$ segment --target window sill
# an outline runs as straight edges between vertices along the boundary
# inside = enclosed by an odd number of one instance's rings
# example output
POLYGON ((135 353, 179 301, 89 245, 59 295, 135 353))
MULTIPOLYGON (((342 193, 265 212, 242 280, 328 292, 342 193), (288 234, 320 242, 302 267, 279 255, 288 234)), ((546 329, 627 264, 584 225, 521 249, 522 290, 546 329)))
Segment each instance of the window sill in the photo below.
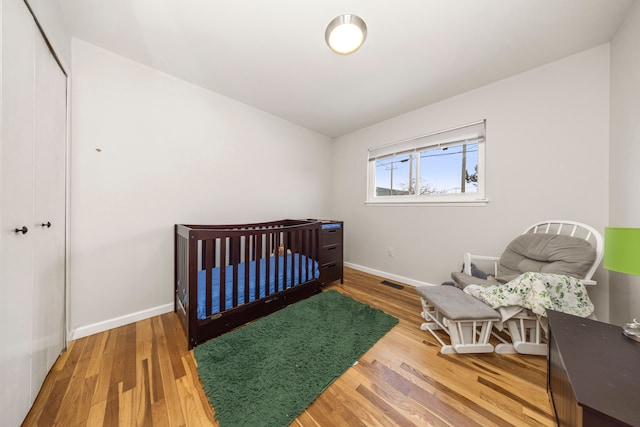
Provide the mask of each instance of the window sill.
POLYGON ((485 206, 489 203, 489 199, 480 199, 476 200, 444 200, 422 201, 400 201, 396 200, 390 201, 366 201, 365 206, 374 206, 378 207, 389 206, 395 207, 404 206, 412 206, 417 207, 421 206, 446 207, 452 206, 471 207, 478 207, 485 206))

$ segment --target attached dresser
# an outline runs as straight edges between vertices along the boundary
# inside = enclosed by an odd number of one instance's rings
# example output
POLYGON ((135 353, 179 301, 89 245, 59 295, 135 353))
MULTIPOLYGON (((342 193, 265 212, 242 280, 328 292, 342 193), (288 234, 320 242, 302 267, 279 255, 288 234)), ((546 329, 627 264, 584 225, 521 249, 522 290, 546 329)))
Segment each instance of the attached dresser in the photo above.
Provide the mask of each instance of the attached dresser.
POLYGON ((548 391, 552 401, 559 427, 613 427, 640 426, 640 344, 623 336, 621 327, 554 311, 548 310, 549 331, 548 360, 548 391))
POLYGON ((322 226, 320 236, 320 252, 319 256, 320 266, 320 280, 323 285, 327 284, 339 279, 342 284, 344 279, 343 270, 343 233, 344 225, 342 221, 322 220, 322 226))

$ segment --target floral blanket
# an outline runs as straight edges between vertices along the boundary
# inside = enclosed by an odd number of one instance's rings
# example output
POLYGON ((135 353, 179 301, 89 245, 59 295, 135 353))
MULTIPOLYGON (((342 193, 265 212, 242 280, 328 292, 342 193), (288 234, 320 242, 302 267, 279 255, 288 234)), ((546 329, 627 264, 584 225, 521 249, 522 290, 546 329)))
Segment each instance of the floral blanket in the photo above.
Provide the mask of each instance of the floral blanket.
MULTIPOLYGON (((579 280, 570 276, 532 272, 527 272, 506 283, 487 286, 473 285, 467 286, 464 291, 489 305, 494 309, 507 308, 506 312, 510 312, 512 316, 523 308, 527 308, 537 315, 546 317, 546 310, 550 309, 587 318, 594 312, 594 307, 583 284, 579 280)), ((503 321, 507 320, 503 316, 503 321)))

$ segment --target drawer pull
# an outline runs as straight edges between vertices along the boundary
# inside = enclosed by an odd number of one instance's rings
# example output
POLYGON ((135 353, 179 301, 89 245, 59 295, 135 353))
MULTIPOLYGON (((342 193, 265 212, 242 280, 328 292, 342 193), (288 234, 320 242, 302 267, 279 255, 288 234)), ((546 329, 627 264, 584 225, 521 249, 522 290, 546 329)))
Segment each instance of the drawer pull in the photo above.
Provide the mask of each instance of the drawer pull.
POLYGON ((332 250, 336 250, 337 248, 337 246, 333 246, 331 247, 327 247, 326 250, 328 251, 332 250))
POLYGON ((325 267, 327 268, 332 268, 336 266, 336 264, 337 263, 333 262, 329 264, 326 264, 325 267))
POLYGON ((330 233, 336 233, 337 231, 337 229, 332 229, 327 231, 328 235, 330 233))

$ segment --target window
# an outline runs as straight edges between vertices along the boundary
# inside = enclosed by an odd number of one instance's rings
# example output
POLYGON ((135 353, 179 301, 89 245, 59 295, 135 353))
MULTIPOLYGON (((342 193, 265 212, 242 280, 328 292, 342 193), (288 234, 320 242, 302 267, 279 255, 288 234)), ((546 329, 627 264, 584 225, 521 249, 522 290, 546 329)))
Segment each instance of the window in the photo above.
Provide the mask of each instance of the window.
POLYGON ((475 123, 370 149, 368 153, 368 186, 367 203, 378 204, 449 203, 467 202, 472 203, 485 202, 484 171, 485 121, 475 123))

